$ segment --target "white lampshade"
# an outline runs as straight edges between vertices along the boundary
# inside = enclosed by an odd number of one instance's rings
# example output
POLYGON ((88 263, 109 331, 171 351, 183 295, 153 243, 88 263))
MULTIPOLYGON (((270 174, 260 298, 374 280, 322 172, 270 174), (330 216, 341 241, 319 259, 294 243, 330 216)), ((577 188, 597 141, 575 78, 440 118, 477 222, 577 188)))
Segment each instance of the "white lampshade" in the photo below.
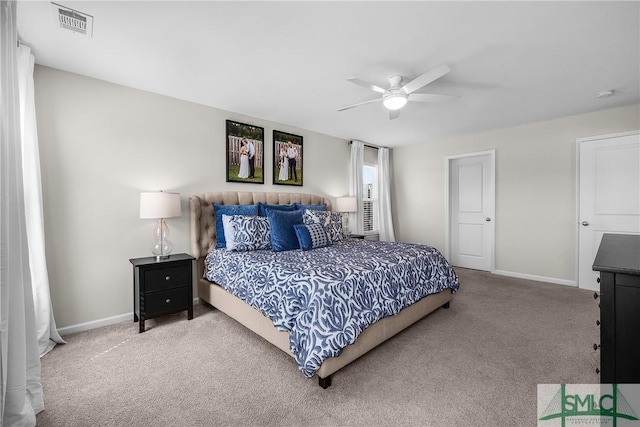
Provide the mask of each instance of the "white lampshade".
POLYGON ((169 218, 181 216, 181 212, 180 193, 161 192, 146 192, 140 193, 140 219, 151 218, 155 219, 162 218, 169 218))
POLYGON ((173 248, 173 244, 169 240, 169 230, 164 219, 181 216, 181 212, 180 193, 161 192, 146 192, 140 193, 140 219, 157 219, 156 226, 154 232, 155 239, 152 245, 152 252, 158 261, 169 256, 173 248))
POLYGON ((357 212, 357 201, 355 197, 337 197, 336 200, 336 205, 334 211, 339 212, 347 212, 345 213, 353 212, 357 212))

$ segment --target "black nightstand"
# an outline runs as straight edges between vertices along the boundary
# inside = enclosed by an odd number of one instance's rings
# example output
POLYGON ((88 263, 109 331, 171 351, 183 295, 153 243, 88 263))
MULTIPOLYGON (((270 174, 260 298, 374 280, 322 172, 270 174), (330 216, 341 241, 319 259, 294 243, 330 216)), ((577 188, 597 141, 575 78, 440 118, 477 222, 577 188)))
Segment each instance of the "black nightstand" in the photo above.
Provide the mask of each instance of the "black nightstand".
POLYGON ((157 261, 155 257, 136 258, 128 260, 133 264, 134 270, 134 322, 139 321, 139 333, 145 332, 145 320, 151 318, 187 310, 189 320, 193 319, 193 262, 195 258, 187 254, 176 254, 157 261))
POLYGON ((377 234, 369 234, 365 235, 359 234, 351 234, 349 237, 351 238, 358 239, 374 241, 378 241, 379 239, 379 235, 377 234))

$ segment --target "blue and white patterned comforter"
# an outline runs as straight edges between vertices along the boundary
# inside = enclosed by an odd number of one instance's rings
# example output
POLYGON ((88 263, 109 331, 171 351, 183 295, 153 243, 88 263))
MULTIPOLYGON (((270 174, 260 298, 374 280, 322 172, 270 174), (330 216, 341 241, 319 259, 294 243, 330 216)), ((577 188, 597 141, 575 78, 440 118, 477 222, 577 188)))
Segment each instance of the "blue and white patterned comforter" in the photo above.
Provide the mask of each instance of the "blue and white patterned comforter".
POLYGON ((257 309, 270 318, 278 329, 290 333, 290 349, 304 375, 311 378, 324 360, 339 355, 344 347, 352 343, 366 327, 383 318, 395 314, 426 296, 449 288, 455 293, 459 286, 458 278, 446 260, 437 249, 430 246, 348 239, 327 247, 306 251, 296 250, 281 252, 262 250, 250 252, 234 252, 216 248, 205 259, 205 277, 257 309))

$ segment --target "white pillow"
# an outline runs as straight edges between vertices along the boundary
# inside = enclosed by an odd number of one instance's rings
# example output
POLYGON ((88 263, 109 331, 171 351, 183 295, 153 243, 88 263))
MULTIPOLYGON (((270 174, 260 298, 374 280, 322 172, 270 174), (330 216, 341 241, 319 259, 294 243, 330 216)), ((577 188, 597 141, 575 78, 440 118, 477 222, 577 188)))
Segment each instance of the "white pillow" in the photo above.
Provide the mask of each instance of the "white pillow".
POLYGON ((230 215, 222 214, 223 227, 226 240, 226 249, 231 251, 234 246, 234 240, 235 234, 231 220, 237 215, 230 215))
POLYGON ((265 249, 271 249, 271 239, 270 226, 267 217, 236 215, 223 215, 223 226, 226 239, 226 248, 230 251, 249 251, 265 249))

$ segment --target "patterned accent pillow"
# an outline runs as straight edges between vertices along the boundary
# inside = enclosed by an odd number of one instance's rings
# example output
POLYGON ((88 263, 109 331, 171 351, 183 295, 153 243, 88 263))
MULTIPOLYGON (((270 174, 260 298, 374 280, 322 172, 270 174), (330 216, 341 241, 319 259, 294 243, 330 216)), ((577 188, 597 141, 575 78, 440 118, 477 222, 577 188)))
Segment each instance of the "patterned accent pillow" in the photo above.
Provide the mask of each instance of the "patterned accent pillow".
POLYGON ((271 249, 271 236, 269 223, 267 217, 235 215, 223 215, 223 222, 225 227, 226 243, 227 250, 234 251, 251 251, 265 249, 271 249))
POLYGON ((315 211, 306 209, 303 215, 303 224, 311 224, 318 223, 323 225, 327 233, 328 238, 331 243, 343 240, 344 238, 342 223, 342 217, 340 213, 336 213, 329 211, 315 211))
POLYGON ((326 231, 323 225, 318 223, 313 224, 296 224, 294 227, 300 246, 303 251, 324 247, 330 245, 326 231))
POLYGON ((226 242, 222 217, 223 214, 232 215, 243 215, 254 216, 258 215, 258 204, 250 205, 222 205, 215 203, 213 203, 216 226, 216 248, 226 248, 226 242))

